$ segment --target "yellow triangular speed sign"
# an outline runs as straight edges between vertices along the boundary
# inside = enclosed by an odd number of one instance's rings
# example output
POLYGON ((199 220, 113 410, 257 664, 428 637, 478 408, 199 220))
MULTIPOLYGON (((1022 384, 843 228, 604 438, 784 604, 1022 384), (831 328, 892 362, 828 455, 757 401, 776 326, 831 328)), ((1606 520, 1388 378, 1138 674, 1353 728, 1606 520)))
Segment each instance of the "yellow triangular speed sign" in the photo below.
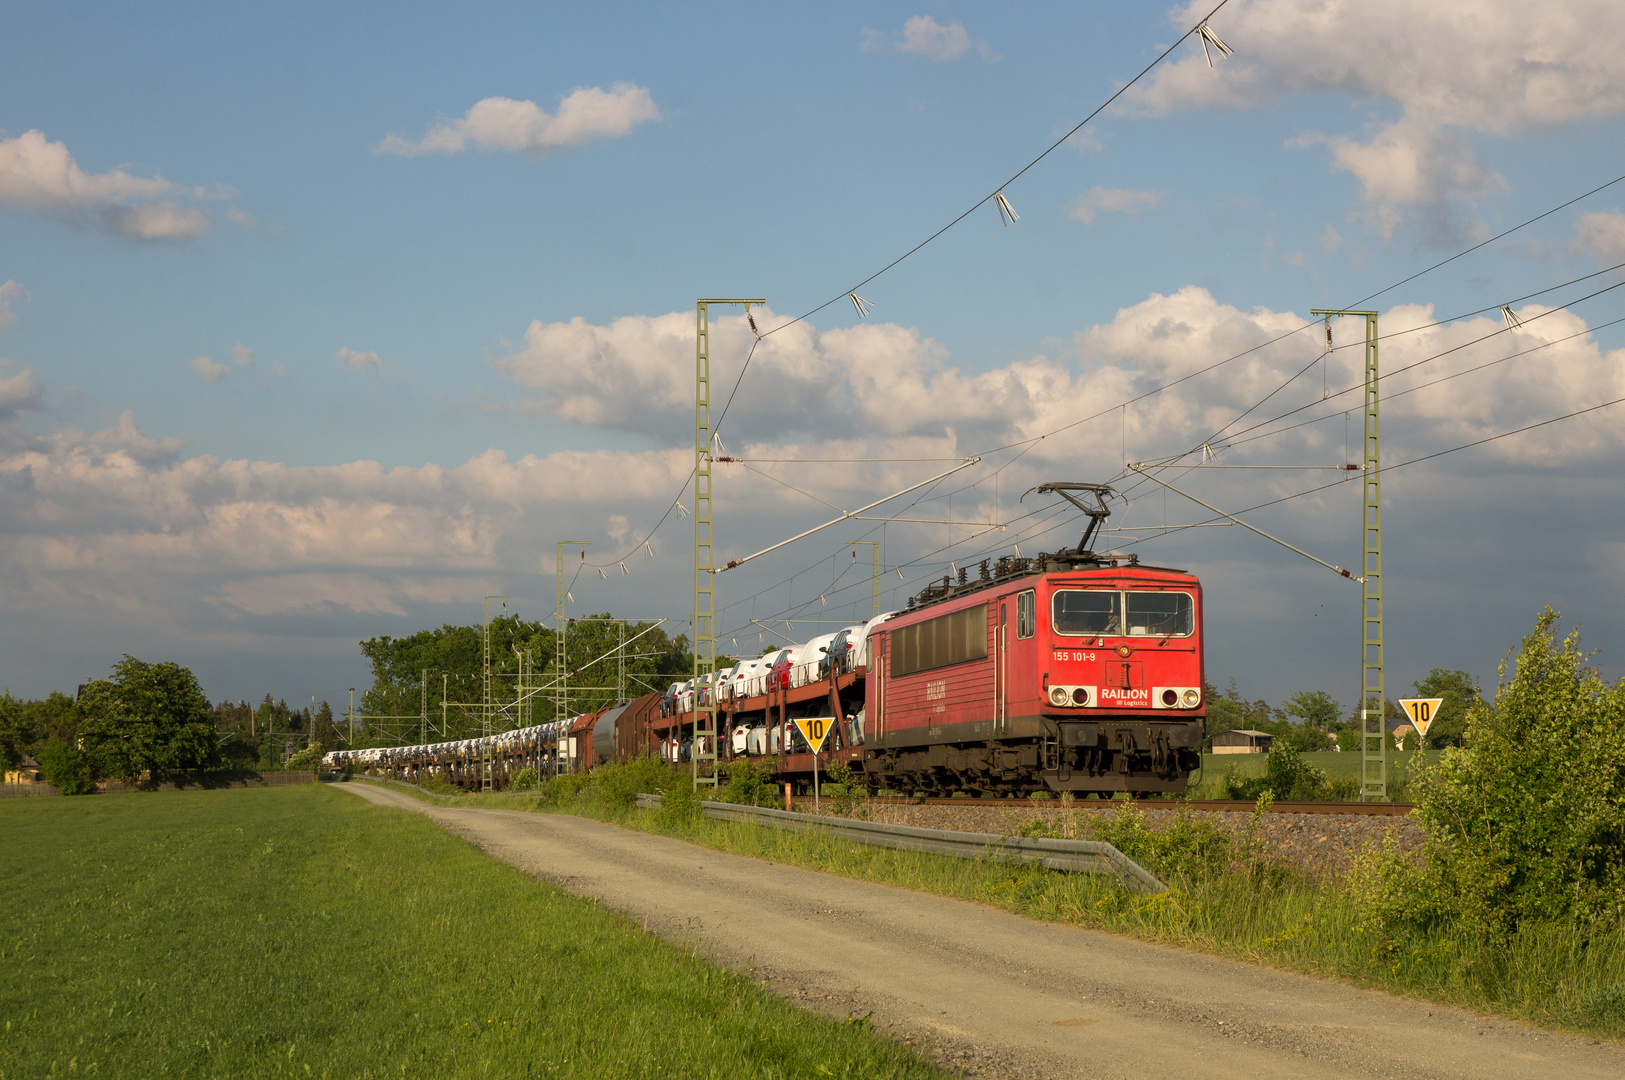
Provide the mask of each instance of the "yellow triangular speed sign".
POLYGON ((820 751, 830 729, 833 725, 833 719, 828 717, 815 717, 817 718, 797 719, 793 721, 805 740, 815 753, 820 751))
POLYGON ((1428 728, 1436 718, 1438 710, 1443 702, 1443 698, 1432 698, 1428 699, 1400 699, 1398 702, 1420 737, 1425 737, 1428 728))

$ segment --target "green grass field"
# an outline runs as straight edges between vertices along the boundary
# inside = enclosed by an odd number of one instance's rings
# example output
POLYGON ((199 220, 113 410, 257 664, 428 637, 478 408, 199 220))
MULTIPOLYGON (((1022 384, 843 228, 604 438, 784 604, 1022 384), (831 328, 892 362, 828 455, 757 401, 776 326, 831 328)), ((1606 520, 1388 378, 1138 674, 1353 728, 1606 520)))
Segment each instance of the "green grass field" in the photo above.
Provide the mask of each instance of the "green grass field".
MULTIPOLYGON (((1266 765, 1266 754, 1237 754, 1225 755, 1203 754, 1202 770, 1195 774, 1190 796, 1194 798, 1222 798, 1220 788, 1226 771, 1233 766, 1243 777, 1263 776, 1266 765)), ((1349 780, 1357 782, 1360 775, 1361 761, 1358 752, 1317 751, 1301 754, 1303 761, 1323 771, 1330 781, 1349 780)), ((1404 753, 1390 752, 1388 761, 1390 798, 1402 802, 1406 794, 1405 779, 1408 765, 1418 759, 1414 745, 1404 753)), ((1439 760, 1442 750, 1421 751, 1430 763, 1439 760)))
POLYGON ((64 1075, 218 1077, 937 1077, 940 1073, 909 1051, 862 1029, 805 1012, 636 928, 630 921, 500 864, 416 814, 373 806, 341 791, 311 787, 0 801, 0 875, 6 883, 0 923, 0 1080, 64 1075))

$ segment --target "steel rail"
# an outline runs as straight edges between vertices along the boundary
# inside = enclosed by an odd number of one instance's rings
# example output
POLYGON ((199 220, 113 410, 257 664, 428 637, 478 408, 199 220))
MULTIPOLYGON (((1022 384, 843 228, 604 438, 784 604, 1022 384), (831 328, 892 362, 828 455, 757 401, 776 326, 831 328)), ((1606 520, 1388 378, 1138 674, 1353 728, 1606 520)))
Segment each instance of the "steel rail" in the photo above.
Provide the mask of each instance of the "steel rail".
MULTIPOLYGON (((1130 805, 1142 809, 1176 810, 1181 808, 1208 812, 1253 813, 1257 804, 1244 800, 1193 800, 1172 798, 1168 799, 1095 800, 1078 799, 1071 804, 1073 810, 1098 810, 1119 809, 1130 805)), ((1415 808, 1412 803, 1303 802, 1278 801, 1267 806, 1267 812, 1289 814, 1322 814, 1368 816, 1406 816, 1415 808)), ((986 799, 963 797, 869 796, 866 802, 884 805, 935 805, 974 808, 1013 808, 1060 809, 1057 799, 1039 800, 1010 798, 986 799)))

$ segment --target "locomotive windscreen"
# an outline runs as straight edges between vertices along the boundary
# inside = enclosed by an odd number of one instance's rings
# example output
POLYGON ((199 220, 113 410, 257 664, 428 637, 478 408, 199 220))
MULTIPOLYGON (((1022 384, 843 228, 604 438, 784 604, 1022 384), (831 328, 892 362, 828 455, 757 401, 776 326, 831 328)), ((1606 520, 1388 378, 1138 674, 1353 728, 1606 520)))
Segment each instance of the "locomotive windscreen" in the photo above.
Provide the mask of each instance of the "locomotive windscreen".
POLYGON ((1053 623, 1057 634, 1080 636, 1149 636, 1178 637, 1190 635, 1194 629, 1194 604, 1190 593, 1168 591, 1146 592, 1121 592, 1114 590, 1073 590, 1058 590, 1053 597, 1053 623))
POLYGON ((1193 632, 1193 603, 1190 595, 1182 592, 1131 592, 1126 594, 1127 625, 1129 635, 1168 636, 1186 636, 1193 632))
POLYGON ((988 628, 987 604, 983 604, 961 611, 936 617, 914 625, 900 628, 891 632, 891 658, 890 675, 895 677, 929 669, 986 657, 988 628))
POLYGON ((1121 636, 1121 593, 1114 590, 1064 590, 1055 592, 1053 600, 1053 612, 1055 631, 1060 634, 1093 636, 1098 635, 1121 636))

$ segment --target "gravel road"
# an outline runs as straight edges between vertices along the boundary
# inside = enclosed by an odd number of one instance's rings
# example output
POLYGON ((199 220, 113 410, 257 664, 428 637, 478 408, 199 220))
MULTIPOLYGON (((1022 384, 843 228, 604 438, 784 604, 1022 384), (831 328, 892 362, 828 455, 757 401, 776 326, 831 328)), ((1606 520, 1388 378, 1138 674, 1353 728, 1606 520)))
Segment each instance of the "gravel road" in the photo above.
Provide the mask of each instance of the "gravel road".
POLYGON ((343 788, 371 802, 420 812, 499 859, 575 894, 591 897, 812 1009, 841 1018, 872 1012, 877 1028, 920 1046, 953 1072, 973 1077, 1228 1078, 1609 1078, 1625 1077, 1625 1047, 1548 1033, 1461 1010, 1061 925, 1037 922, 977 905, 736 856, 572 816, 432 807, 403 793, 358 783, 343 788))

